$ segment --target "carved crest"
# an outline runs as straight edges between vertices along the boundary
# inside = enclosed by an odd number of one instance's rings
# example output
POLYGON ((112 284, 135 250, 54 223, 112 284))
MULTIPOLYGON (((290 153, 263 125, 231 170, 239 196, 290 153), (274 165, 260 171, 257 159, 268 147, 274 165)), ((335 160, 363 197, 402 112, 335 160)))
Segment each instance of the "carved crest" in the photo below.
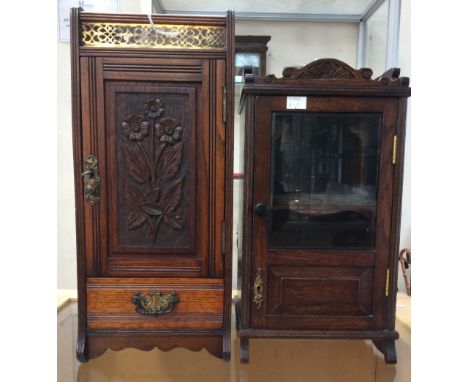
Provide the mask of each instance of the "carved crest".
POLYGON ((274 75, 269 75, 264 79, 254 79, 253 76, 246 76, 246 83, 265 83, 302 83, 311 80, 316 80, 331 83, 339 81, 356 84, 372 84, 398 86, 409 86, 409 79, 405 77, 399 78, 400 70, 395 68, 389 70, 379 77, 374 80, 372 79, 373 71, 368 68, 355 69, 340 60, 334 59, 326 58, 314 61, 302 67, 288 67, 283 70, 283 78, 278 78, 274 75))
POLYGON ((321 59, 308 64, 301 68, 289 67, 285 68, 282 73, 284 78, 309 79, 370 79, 373 73, 371 69, 365 68, 357 70, 338 60, 334 59, 321 59))

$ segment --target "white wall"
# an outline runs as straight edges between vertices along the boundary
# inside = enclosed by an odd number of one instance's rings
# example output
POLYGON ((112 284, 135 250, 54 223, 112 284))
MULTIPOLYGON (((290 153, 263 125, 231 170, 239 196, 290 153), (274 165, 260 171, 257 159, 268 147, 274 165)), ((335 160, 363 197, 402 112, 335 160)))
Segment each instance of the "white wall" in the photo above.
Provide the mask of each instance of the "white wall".
POLYGON ((284 66, 302 66, 318 58, 337 58, 354 67, 356 62, 358 27, 356 23, 329 23, 311 22, 237 21, 235 26, 237 35, 270 35, 272 40, 268 43, 267 62, 267 74, 275 74, 280 77, 284 66))
POLYGON ((74 210, 75 206, 74 199, 74 186, 71 119, 71 78, 70 55, 70 44, 58 42, 57 52, 58 60, 58 78, 57 101, 58 119, 57 123, 58 129, 58 166, 57 170, 58 176, 58 188, 57 192, 58 198, 58 225, 57 229, 58 251, 57 261, 58 269, 58 278, 57 283, 59 289, 75 289, 77 277, 76 266, 75 221, 74 210))
MULTIPOLYGON (((411 191, 411 184, 410 180, 411 174, 411 115, 410 111, 411 101, 411 97, 408 101, 406 145, 405 150, 404 177, 402 211, 401 239, 400 242, 403 248, 411 246, 411 211, 410 207, 411 191)), ((401 0, 401 14, 400 33, 399 60, 401 71, 401 76, 411 77, 411 48, 410 25, 411 18, 410 9, 411 0, 401 0)))

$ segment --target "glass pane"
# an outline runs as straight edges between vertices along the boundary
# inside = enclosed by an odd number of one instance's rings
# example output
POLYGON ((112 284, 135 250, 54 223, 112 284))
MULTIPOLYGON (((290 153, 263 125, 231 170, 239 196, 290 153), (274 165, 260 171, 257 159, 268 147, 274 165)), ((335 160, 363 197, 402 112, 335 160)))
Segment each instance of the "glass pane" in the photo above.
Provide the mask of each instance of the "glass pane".
POLYGON ((236 53, 235 58, 235 64, 236 76, 244 76, 244 66, 252 66, 252 73, 255 77, 259 77, 260 71, 260 53, 236 53))
POLYGON ((376 77, 385 72, 386 68, 388 32, 388 0, 386 0, 370 18, 366 22, 367 33, 366 34, 367 38, 366 45, 366 59, 365 66, 372 69, 375 77, 376 77))
POLYGON ((182 11, 186 13, 195 12, 209 13, 214 12, 226 13, 226 9, 232 9, 238 12, 261 13, 270 13, 317 14, 346 14, 361 15, 374 0, 311 0, 265 1, 243 1, 221 0, 214 1, 198 0, 172 0, 164 3, 168 13, 176 11, 182 11), (166 5, 166 3, 170 3, 170 6, 166 5))
POLYGON ((350 248, 374 248, 375 230, 381 115, 377 113, 327 113, 281 112, 273 114, 270 178, 269 248, 310 248, 315 249, 350 248))

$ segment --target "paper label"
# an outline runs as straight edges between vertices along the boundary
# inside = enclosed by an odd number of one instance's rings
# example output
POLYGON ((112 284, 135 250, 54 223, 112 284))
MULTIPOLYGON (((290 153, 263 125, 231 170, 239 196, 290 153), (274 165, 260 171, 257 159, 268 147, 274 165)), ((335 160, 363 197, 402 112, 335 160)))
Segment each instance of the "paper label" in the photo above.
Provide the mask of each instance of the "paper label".
POLYGON ((286 108, 289 109, 301 109, 305 110, 307 106, 306 107, 307 101, 307 97, 293 96, 287 96, 287 103, 286 108))
POLYGON ((119 0, 58 0, 59 31, 58 36, 60 42, 68 42, 70 39, 70 7, 82 7, 87 12, 117 13, 119 10, 119 0))

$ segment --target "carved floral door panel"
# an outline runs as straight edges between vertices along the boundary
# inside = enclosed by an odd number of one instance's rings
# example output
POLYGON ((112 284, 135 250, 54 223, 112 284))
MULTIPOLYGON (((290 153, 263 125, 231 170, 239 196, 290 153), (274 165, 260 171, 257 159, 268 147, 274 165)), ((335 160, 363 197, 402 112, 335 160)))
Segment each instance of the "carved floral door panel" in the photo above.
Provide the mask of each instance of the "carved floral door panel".
POLYGON ((182 88, 139 85, 130 86, 110 84, 105 91, 109 96, 110 150, 111 179, 113 183, 109 190, 110 205, 109 225, 112 229, 111 244, 113 252, 140 251, 163 252, 169 250, 180 253, 194 253, 196 191, 195 172, 196 158, 195 125, 190 107, 195 104, 195 88, 182 88))
POLYGON ((217 95, 221 97, 224 77, 215 75, 224 71, 224 60, 202 60, 134 59, 128 60, 103 58, 96 61, 96 88, 85 91, 96 91, 96 100, 98 133, 94 150, 99 161, 100 185, 99 213, 94 215, 94 248, 100 248, 99 253, 94 255, 93 268, 87 272, 92 275, 120 277, 138 275, 142 277, 204 277, 222 275, 221 240, 219 229, 225 216, 223 210, 210 195, 211 190, 224 184, 216 180, 224 178, 224 135, 210 140, 211 129, 221 132, 222 116, 222 102, 203 102, 216 94, 209 92, 208 80, 216 81, 217 95), (218 171, 210 170, 210 163, 216 156, 218 171))
POLYGON ((108 137, 106 150, 108 177, 108 214, 101 215, 101 225, 106 224, 109 239, 107 251, 100 252, 105 255, 102 271, 110 273, 144 267, 146 271, 164 266, 194 269, 202 267, 203 258, 207 257, 207 247, 202 245, 207 241, 205 225, 196 224, 197 220, 204 221, 202 212, 208 209, 208 193, 203 161, 197 160, 197 148, 201 147, 208 132, 205 126, 196 126, 196 94, 198 87, 160 85, 149 82, 137 83, 109 82, 105 88, 107 109, 106 124, 108 137), (201 175, 198 182, 197 175, 201 175))

